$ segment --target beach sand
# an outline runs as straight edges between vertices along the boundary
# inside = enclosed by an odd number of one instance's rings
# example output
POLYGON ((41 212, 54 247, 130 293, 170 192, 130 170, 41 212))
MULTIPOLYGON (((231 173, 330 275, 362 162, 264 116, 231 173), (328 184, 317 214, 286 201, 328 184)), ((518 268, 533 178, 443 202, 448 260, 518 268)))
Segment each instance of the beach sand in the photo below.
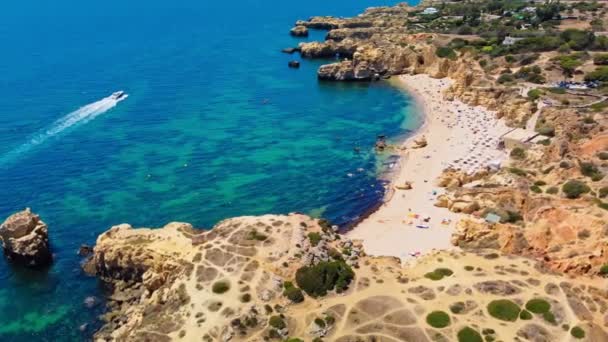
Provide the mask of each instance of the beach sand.
POLYGON ((346 235, 352 239, 361 240, 368 254, 378 256, 394 256, 406 261, 433 250, 454 248, 450 241, 454 228, 461 215, 451 212, 445 208, 435 207, 436 199, 446 191, 435 184, 444 169, 451 167, 472 173, 489 165, 506 159, 505 153, 497 148, 500 136, 510 130, 502 121, 495 118, 495 113, 480 107, 473 107, 456 100, 448 101, 443 99, 443 92, 453 82, 449 79, 434 79, 426 75, 399 75, 399 85, 416 98, 419 107, 424 113, 424 123, 415 135, 403 143, 406 148, 402 153, 399 168, 391 185, 384 203, 379 209, 357 225, 346 235), (414 141, 424 136, 428 144, 425 148, 413 149, 414 141), (413 188, 409 190, 395 189, 395 185, 402 185, 406 182, 411 182, 413 188), (424 218, 430 218, 427 223, 424 218))

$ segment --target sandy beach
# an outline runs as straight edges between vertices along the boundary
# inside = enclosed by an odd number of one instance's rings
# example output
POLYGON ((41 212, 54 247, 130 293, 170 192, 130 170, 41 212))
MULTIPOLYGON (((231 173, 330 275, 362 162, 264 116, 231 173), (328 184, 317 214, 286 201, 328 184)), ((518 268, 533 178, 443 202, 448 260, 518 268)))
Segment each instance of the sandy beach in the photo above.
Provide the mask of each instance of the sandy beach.
POLYGON ((419 107, 424 113, 424 123, 415 135, 403 143, 405 148, 401 155, 400 164, 384 204, 347 234, 350 239, 362 240, 367 254, 379 256, 394 256, 408 261, 430 251, 454 248, 450 241, 454 228, 461 215, 434 206, 437 197, 446 191, 435 184, 443 170, 450 167, 472 173, 489 165, 498 163, 506 158, 505 152, 497 149, 500 136, 510 130, 502 121, 495 118, 495 113, 480 107, 473 107, 456 100, 448 101, 443 99, 443 91, 449 87, 452 81, 448 79, 435 79, 423 74, 399 76, 399 85, 416 99, 419 107), (422 148, 412 148, 421 137, 425 138, 428 144, 422 148), (410 191, 394 188, 407 182, 412 184, 410 191))

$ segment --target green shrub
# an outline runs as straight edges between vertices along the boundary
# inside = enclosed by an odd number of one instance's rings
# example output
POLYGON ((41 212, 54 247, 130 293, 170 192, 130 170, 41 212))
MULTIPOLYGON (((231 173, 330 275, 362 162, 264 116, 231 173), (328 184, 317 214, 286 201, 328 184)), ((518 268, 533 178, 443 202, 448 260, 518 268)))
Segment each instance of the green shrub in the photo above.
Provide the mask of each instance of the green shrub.
POLYGON ((585 76, 585 80, 588 81, 597 81, 604 82, 608 81, 608 66, 600 66, 593 71, 586 74, 585 76))
POLYGON ((452 313, 457 314, 458 314, 463 311, 465 307, 465 303, 460 301, 452 304, 451 304, 449 308, 452 313))
POLYGON ((528 311, 526 310, 522 310, 519 315, 519 318, 523 320, 531 320, 533 318, 532 314, 528 311))
POLYGON ((562 192, 565 194, 567 198, 574 199, 578 198, 583 194, 588 193, 591 189, 584 183, 580 181, 576 180, 570 180, 564 184, 562 188, 562 192))
POLYGON ((557 194, 559 191, 560 190, 556 187, 549 187, 546 191, 546 193, 551 194, 557 194))
POLYGON ((335 289, 339 293, 347 289, 354 276, 353 270, 343 260, 336 260, 334 261, 324 261, 312 266, 304 266, 296 271, 296 281, 299 287, 309 295, 315 297, 326 295, 328 291, 335 289))
POLYGON ((286 342, 305 342, 301 339, 297 338, 288 338, 288 339, 284 341, 286 342))
POLYGON ((599 204, 598 202, 598 207, 605 210, 608 210, 608 203, 600 202, 599 204))
POLYGON ((552 137, 555 135, 555 128, 547 124, 544 125, 541 125, 536 128, 536 131, 540 134, 545 136, 552 137))
POLYGON ((542 316, 544 319, 546 321, 552 324, 557 324, 557 322, 555 316, 552 312, 549 311, 542 314, 542 316))
POLYGON ((251 294, 247 293, 243 294, 240 298, 241 302, 246 303, 250 302, 251 300, 251 294))
POLYGON ((526 151, 523 149, 519 147, 515 147, 515 148, 511 150, 510 155, 511 158, 518 160, 522 160, 526 158, 526 151))
POLYGON ((607 186, 599 189, 598 193, 598 197, 600 198, 604 198, 608 196, 608 186, 607 186))
POLYGON ((491 316, 500 320, 507 321, 516 321, 518 317, 521 310, 519 306, 515 303, 510 300, 504 299, 499 300, 495 300, 489 303, 487 307, 488 312, 491 316))
POLYGON ((523 170, 518 168, 513 167, 508 169, 509 172, 518 176, 525 177, 527 175, 526 171, 523 170))
POLYGON ((579 166, 582 174, 590 178, 594 181, 598 181, 602 179, 604 176, 594 164, 590 162, 581 162, 579 166))
POLYGON ((539 186, 545 186, 546 184, 546 182, 542 180, 539 180, 535 182, 534 185, 539 186))
POLYGON ((227 281, 216 281, 212 286, 212 291, 217 294, 222 294, 226 292, 230 289, 230 283, 227 281))
POLYGON ((283 319, 279 316, 275 315, 276 316, 271 316, 269 320, 269 325, 274 328, 280 330, 284 329, 287 326, 283 319))
POLYGON ((513 75, 511 74, 501 74, 497 80, 497 81, 499 84, 503 84, 513 82, 515 79, 513 75))
POLYGON ((293 283, 289 282, 285 282, 284 284, 284 288, 283 295, 289 299, 294 303, 300 303, 305 300, 302 291, 298 288, 293 285, 293 283))
POLYGON ((324 320, 320 318, 314 318, 316 319, 314 321, 316 325, 322 328, 325 328, 326 326, 326 324, 324 320))
POLYGON ((603 151, 598 153, 598 158, 601 160, 608 160, 608 151, 603 151))
POLYGON ((322 239, 321 235, 317 232, 312 232, 308 234, 308 238, 312 246, 317 246, 320 242, 322 239))
POLYGON ((530 191, 534 192, 535 193, 542 193, 542 189, 538 186, 534 185, 530 187, 530 191))
POLYGON ((459 330, 457 335, 458 341, 459 342, 483 342, 483 340, 480 334, 475 330, 469 327, 465 327, 460 330, 459 330))
POLYGON ((600 269, 599 274, 605 277, 608 276, 608 264, 605 264, 600 267, 600 269))
POLYGON ((434 271, 426 273, 424 276, 429 279, 436 281, 443 279, 444 277, 448 277, 452 275, 453 271, 449 269, 445 268, 438 268, 434 270, 434 271))
POLYGON ((247 237, 247 239, 251 240, 264 241, 268 238, 267 236, 263 234, 256 231, 257 230, 253 230, 251 231, 250 231, 247 237))
POLYGON ((578 326, 576 326, 572 328, 570 332, 572 336, 578 339, 583 339, 585 336, 586 335, 584 330, 578 326))
POLYGON ((468 265, 463 268, 467 271, 473 271, 474 269, 474 267, 469 265, 468 265))
POLYGON ((426 322, 431 326, 435 328, 442 328, 446 327, 450 325, 450 318, 448 314, 442 311, 434 311, 430 313, 429 313, 426 318, 426 322))
POLYGON ((445 58, 452 59, 452 60, 457 58, 457 56, 455 52, 452 48, 448 47, 438 47, 436 51, 436 55, 441 58, 445 58))
POLYGON ((532 89, 528 91, 527 95, 530 100, 534 101, 538 99, 539 99, 542 94, 541 90, 537 89, 532 89))
POLYGON ((550 311, 551 307, 550 303, 545 300, 536 298, 538 299, 532 299, 528 301, 525 305, 526 309, 531 312, 538 314, 542 314, 550 311))

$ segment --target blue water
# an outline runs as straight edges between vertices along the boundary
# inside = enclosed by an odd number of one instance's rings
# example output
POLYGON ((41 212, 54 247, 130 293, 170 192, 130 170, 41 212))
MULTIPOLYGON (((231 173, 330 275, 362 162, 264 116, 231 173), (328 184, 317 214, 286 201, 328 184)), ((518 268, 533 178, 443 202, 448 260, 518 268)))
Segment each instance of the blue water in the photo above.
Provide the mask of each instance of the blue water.
MULTIPOLYGON (((418 124, 410 98, 384 82, 371 85, 318 83, 315 71, 323 61, 303 61, 300 70, 287 69, 287 62, 300 56, 282 54, 279 50, 301 42, 287 34, 295 20, 315 15, 353 16, 369 6, 392 3, 386 0, 279 2, 244 0, 238 2, 187 0, 173 2, 150 0, 59 1, 49 2, 22 0, 3 3, 0 13, 0 41, 4 44, 0 57, 0 218, 29 206, 48 223, 56 261, 48 271, 26 271, 12 268, 0 257, 0 340, 82 340, 90 336, 99 323, 96 318, 103 310, 103 304, 89 310, 82 305, 85 296, 103 296, 98 282, 82 274, 76 252, 81 243, 93 244, 97 235, 117 223, 156 227, 171 221, 186 221, 207 229, 222 219, 234 216, 298 211, 326 217, 340 224, 349 223, 383 196, 378 174, 382 160, 371 151, 377 133, 399 140, 418 124), (103 99, 121 88, 130 96, 117 104, 103 99), (77 327, 87 323, 89 327, 82 333, 77 327)), ((323 39, 324 32, 314 32, 309 39, 323 39)))

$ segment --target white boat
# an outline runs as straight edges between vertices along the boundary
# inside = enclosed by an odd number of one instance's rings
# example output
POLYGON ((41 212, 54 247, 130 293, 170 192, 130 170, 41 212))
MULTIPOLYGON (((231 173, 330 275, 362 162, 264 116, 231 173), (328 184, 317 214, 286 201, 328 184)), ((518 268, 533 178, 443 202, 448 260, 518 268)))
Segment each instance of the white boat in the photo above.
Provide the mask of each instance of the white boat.
POLYGON ((115 100, 119 100, 125 97, 126 95, 124 91, 116 91, 118 92, 114 92, 111 96, 111 98, 115 100))

